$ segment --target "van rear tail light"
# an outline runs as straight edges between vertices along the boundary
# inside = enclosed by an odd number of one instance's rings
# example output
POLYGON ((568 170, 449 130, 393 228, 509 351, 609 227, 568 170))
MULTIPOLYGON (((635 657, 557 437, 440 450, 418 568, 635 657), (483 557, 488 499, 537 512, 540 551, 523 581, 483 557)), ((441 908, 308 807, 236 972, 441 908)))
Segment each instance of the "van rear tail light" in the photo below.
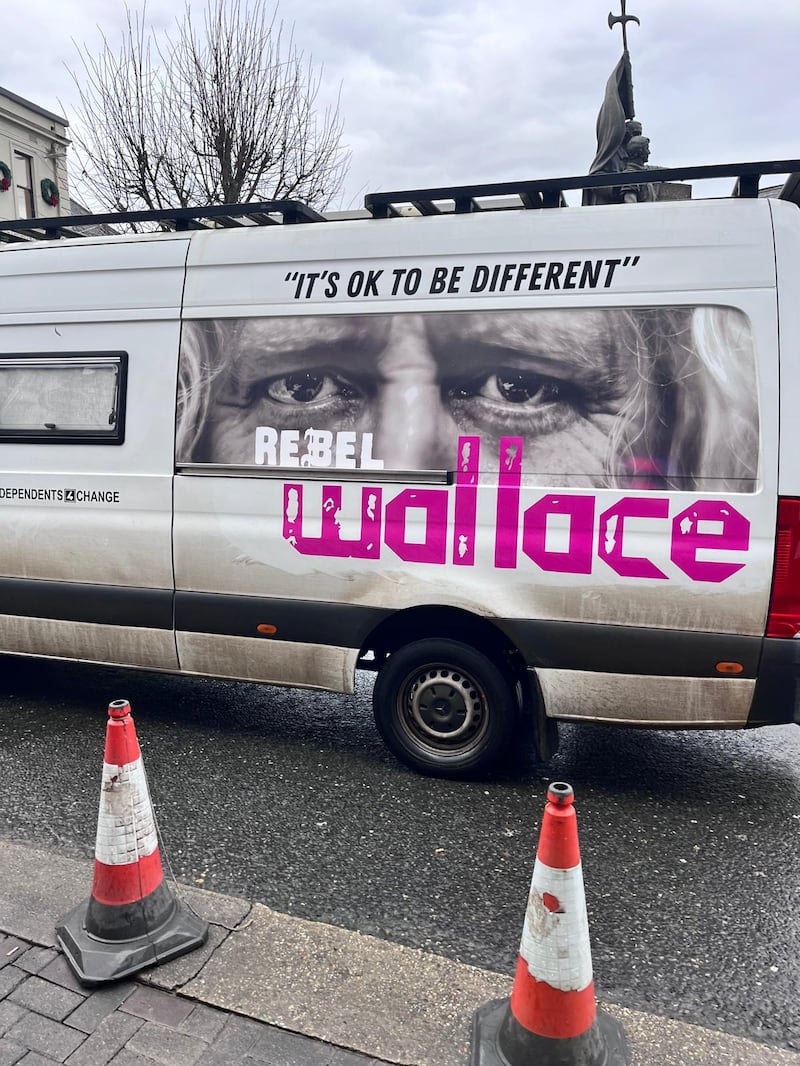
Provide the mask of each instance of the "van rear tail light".
POLYGON ((779 499, 774 572, 766 636, 790 638, 800 635, 800 499, 783 497, 779 499))

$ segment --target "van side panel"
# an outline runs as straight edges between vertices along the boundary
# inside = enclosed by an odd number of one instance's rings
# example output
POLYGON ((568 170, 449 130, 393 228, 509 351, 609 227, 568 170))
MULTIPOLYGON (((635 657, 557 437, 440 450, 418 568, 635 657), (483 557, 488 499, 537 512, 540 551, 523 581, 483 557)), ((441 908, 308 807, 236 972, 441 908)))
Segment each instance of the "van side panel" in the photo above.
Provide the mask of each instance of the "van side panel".
MULTIPOLYGON (((7 247, 0 255, 0 373, 17 356, 24 370, 46 356, 54 360, 116 352, 125 358, 124 441, 118 444, 67 439, 56 443, 10 439, 0 441, 0 512, 4 529, 0 554, 0 650, 164 669, 177 669, 173 630, 173 586, 171 532, 175 386, 180 325, 179 313, 188 240, 168 239, 62 242, 49 247, 7 247)), ((0 411, 0 433, 15 417, 13 397, 5 396, 0 411)))
POLYGON ((180 410, 175 491, 176 631, 182 669, 203 672, 234 656, 236 676, 348 688, 343 678, 366 640, 353 613, 364 608, 389 613, 441 607, 488 619, 512 637, 527 622, 574 626, 581 639, 592 643, 592 627, 617 626, 623 647, 627 631, 668 632, 679 660, 682 640, 701 677, 680 679, 674 663, 644 675, 633 651, 626 670, 579 670, 572 654, 544 663, 534 648, 525 651, 528 666, 542 671, 549 714, 592 718, 616 690, 615 720, 634 720, 643 703, 654 700, 653 724, 664 720, 664 692, 669 692, 673 724, 740 724, 746 719, 767 608, 774 545, 777 448, 777 330, 774 252, 768 205, 756 202, 640 205, 636 211, 600 208, 340 224, 194 237, 186 275, 184 365, 204 368, 180 410), (726 635, 754 642, 738 680, 714 676, 726 635), (191 626, 181 604, 204 596, 204 633, 191 626), (228 596, 248 601, 241 632, 230 631, 228 596), (338 633, 318 616, 316 602, 341 611, 338 633), (198 415, 196 383, 209 385, 198 415), (299 608, 306 610, 302 640, 295 625, 299 608), (696 652, 694 637, 719 636, 696 652), (193 421, 190 444, 181 429, 193 421))

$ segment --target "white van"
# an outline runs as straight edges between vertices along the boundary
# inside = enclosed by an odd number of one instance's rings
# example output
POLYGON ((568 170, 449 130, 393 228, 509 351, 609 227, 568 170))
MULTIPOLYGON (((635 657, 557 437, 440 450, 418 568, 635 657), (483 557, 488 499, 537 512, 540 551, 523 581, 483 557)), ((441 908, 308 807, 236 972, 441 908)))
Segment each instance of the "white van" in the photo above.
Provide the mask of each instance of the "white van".
POLYGON ((418 770, 457 777, 504 759, 525 719, 544 758, 553 752, 558 721, 674 728, 731 728, 800 721, 800 211, 792 200, 757 196, 758 174, 800 171, 794 162, 652 173, 655 181, 735 174, 746 197, 585 207, 565 207, 561 190, 599 184, 603 177, 368 196, 371 217, 332 221, 294 202, 154 213, 168 232, 82 237, 87 227, 130 215, 0 223, 0 651, 349 692, 358 667, 375 671, 376 724, 392 752, 418 770), (500 195, 516 197, 517 209, 491 210, 500 195))

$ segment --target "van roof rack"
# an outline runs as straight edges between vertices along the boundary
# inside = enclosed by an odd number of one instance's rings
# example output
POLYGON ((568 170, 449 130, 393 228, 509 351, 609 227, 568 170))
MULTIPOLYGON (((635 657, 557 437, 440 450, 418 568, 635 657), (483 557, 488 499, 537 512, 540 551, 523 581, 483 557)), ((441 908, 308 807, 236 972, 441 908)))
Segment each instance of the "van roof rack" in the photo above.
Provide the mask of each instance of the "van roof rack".
MULTIPOLYGON (((649 169, 643 172, 599 173, 571 177, 501 182, 366 194, 363 202, 367 212, 375 219, 405 216, 412 209, 422 215, 457 214, 517 207, 539 209, 566 206, 565 191, 610 188, 630 184, 634 173, 648 183, 665 183, 731 177, 736 179, 732 194, 736 198, 758 198, 760 179, 766 175, 789 174, 778 196, 800 206, 800 159, 785 160, 649 169)), ((0 221, 0 242, 14 242, 105 235, 122 235, 112 227, 122 224, 159 223, 163 230, 177 232, 202 229, 295 224, 331 221, 324 215, 298 200, 283 199, 259 202, 68 216, 54 216, 0 221)))
MULTIPOLYGON (((0 240, 12 241, 19 240, 73 238, 98 235, 85 233, 88 228, 111 227, 124 223, 133 225, 156 222, 166 231, 183 231, 208 228, 211 222, 214 227, 233 228, 248 225, 273 225, 328 221, 323 215, 300 201, 285 199, 241 204, 227 204, 193 208, 189 207, 67 216, 56 216, 0 221, 0 240)), ((104 229, 104 235, 113 235, 115 231, 104 229)))
POLYGON ((561 178, 489 183, 473 185, 372 193, 365 195, 365 207, 374 218, 399 217, 409 212, 402 209, 412 207, 421 214, 464 213, 495 209, 499 206, 490 202, 516 196, 519 205, 530 210, 566 206, 564 191, 619 187, 631 183, 633 174, 648 183, 658 183, 731 177, 736 179, 733 195, 737 197, 758 197, 760 177, 772 174, 789 174, 794 179, 791 195, 784 195, 791 179, 786 182, 781 197, 800 204, 800 159, 649 169, 643 172, 600 173, 561 178))

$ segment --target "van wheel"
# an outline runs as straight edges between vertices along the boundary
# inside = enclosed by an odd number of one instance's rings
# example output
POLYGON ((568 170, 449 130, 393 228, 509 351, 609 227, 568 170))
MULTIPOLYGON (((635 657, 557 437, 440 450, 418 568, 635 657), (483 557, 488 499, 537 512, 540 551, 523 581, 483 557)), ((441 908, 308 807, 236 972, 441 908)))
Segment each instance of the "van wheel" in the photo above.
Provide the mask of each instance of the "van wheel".
POLYGON ((395 756, 415 770, 444 777, 460 777, 483 770, 495 763, 511 742, 516 722, 517 707, 512 686, 492 660, 468 645, 450 639, 416 641, 391 654, 378 674, 373 691, 373 709, 376 725, 386 745, 395 756))

